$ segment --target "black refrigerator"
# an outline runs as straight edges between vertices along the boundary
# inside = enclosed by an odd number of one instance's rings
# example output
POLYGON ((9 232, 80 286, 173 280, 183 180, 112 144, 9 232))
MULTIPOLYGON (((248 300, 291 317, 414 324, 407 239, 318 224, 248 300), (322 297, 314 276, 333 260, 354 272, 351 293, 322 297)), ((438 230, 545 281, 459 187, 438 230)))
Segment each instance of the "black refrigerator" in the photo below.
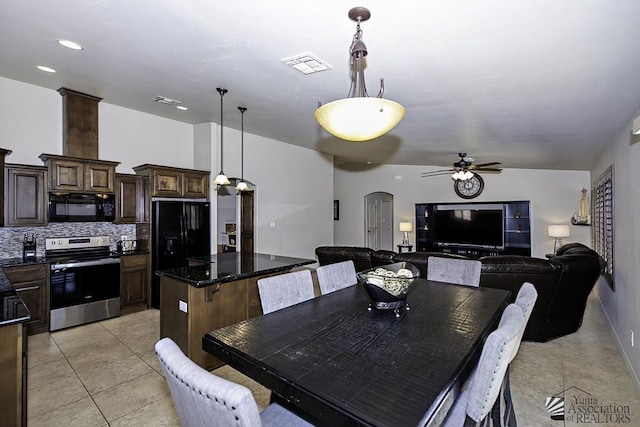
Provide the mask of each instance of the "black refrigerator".
POLYGON ((160 308, 160 277, 155 275, 155 271, 169 269, 187 265, 187 258, 197 256, 210 256, 210 202, 186 201, 153 201, 152 265, 152 278, 151 301, 152 307, 160 308))

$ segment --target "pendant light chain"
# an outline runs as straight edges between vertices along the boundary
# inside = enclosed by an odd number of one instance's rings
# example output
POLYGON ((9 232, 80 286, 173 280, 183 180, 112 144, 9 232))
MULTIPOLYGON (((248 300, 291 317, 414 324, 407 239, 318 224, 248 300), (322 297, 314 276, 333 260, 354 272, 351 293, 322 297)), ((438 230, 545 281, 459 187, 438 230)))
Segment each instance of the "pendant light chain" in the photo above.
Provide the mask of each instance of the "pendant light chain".
POLYGON ((223 170, 223 99, 224 95, 228 92, 228 90, 221 88, 217 88, 217 90, 220 94, 220 101, 221 105, 220 114, 220 119, 221 133, 220 131, 221 139, 220 147, 221 161, 221 170, 223 170))
POLYGON ((227 89, 220 88, 216 88, 220 96, 220 103, 221 107, 220 112, 220 165, 221 167, 220 172, 213 182, 214 184, 219 185, 229 185, 230 182, 224 173, 223 168, 223 159, 224 161, 223 152, 223 137, 224 133, 223 116, 223 99, 224 95, 228 92, 227 89))
POLYGON ((241 113, 241 180, 244 181, 244 171, 243 173, 244 167, 243 165, 244 161, 244 113, 248 110, 246 109, 248 108, 239 106, 238 109, 241 113))
POLYGON ((237 184, 236 189, 239 192, 249 191, 250 189, 248 185, 244 179, 244 114, 247 109, 246 107, 238 106, 238 109, 241 113, 241 181, 237 184))

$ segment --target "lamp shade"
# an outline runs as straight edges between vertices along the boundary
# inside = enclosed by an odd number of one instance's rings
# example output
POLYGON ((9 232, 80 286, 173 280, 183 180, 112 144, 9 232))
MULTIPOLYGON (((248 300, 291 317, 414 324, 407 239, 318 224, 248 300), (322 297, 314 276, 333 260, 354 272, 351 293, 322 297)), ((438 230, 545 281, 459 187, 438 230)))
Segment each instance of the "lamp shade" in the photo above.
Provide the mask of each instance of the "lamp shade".
POLYGON ((411 232, 412 230, 412 223, 410 222, 400 222, 399 225, 399 231, 406 232, 411 232))
POLYGON ((405 108, 397 102, 382 98, 357 97, 337 100, 323 105, 316 110, 314 115, 319 124, 327 131, 337 137, 349 141, 360 142, 372 140, 388 132, 401 121, 405 114, 405 108))
POLYGON ((237 191, 247 191, 250 189, 248 185, 245 181, 240 181, 235 187, 237 191))
POLYGON ((563 224, 555 224, 553 225, 549 225, 548 228, 548 236, 550 237, 557 238, 561 238, 570 237, 570 229, 569 225, 563 224))
POLYGON ((213 184, 218 185, 229 185, 230 183, 229 179, 227 177, 222 170, 220 172, 216 177, 213 182, 213 184))

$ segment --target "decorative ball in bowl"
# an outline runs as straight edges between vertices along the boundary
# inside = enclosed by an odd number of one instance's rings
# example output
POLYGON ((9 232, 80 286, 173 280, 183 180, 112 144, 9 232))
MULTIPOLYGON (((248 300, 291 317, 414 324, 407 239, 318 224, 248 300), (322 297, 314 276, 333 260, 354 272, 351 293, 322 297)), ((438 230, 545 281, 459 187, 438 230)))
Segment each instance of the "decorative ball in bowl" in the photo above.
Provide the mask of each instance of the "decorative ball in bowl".
POLYGON ((420 270, 411 263, 403 262, 399 262, 370 269, 357 273, 358 280, 363 286, 372 301, 374 307, 378 309, 398 309, 406 304, 406 297, 410 287, 420 275, 420 270))

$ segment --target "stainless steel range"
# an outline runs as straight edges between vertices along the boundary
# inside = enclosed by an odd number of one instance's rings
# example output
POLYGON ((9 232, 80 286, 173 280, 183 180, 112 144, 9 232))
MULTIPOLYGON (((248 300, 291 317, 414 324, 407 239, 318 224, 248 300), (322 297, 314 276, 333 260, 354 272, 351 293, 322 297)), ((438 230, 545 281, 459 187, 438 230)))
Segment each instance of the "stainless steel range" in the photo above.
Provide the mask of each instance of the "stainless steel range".
POLYGON ((50 283, 50 331, 56 330, 113 317, 120 316, 120 258, 110 253, 110 236, 90 236, 88 237, 76 237, 45 239, 45 256, 51 262, 50 283))

